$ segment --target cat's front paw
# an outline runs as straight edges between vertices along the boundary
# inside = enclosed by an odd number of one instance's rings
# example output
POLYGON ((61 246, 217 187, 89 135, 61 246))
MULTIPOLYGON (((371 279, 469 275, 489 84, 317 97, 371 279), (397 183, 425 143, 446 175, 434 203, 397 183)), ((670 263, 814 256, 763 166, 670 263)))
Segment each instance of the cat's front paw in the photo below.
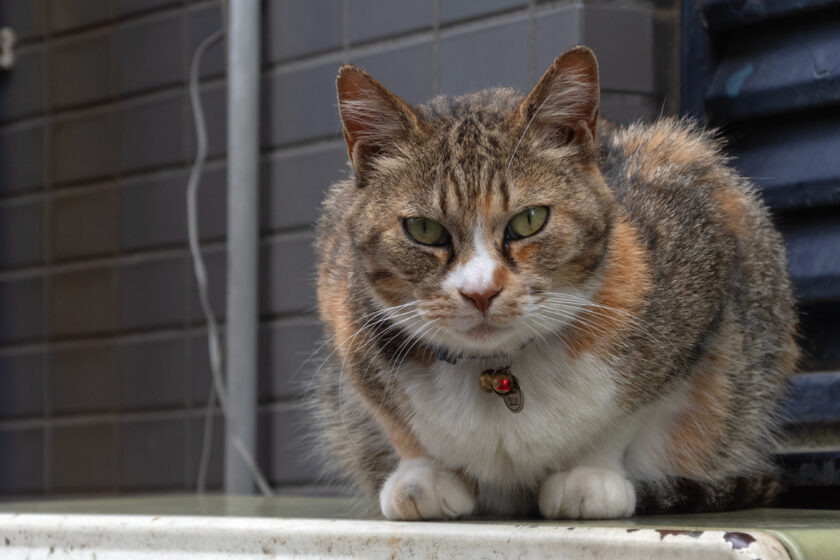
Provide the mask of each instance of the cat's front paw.
POLYGON ((475 497, 463 481, 452 473, 438 468, 426 459, 420 458, 401 462, 397 470, 388 477, 380 493, 380 504, 383 515, 389 520, 406 520, 451 519, 470 514, 475 506, 475 497))
POLYGON ((619 473, 609 469, 592 467, 579 467, 567 472, 558 472, 547 478, 541 486, 539 496, 539 509, 545 518, 583 519, 603 519, 627 517, 633 514, 635 507, 635 491, 632 483, 619 473))

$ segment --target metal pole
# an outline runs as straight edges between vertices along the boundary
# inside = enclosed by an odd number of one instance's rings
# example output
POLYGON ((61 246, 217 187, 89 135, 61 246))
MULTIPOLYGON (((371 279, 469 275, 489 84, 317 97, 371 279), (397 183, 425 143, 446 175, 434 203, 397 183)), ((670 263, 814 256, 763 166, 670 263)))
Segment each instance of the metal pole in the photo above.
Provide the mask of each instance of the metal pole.
MULTIPOLYGON (((256 415, 258 301, 258 197, 260 42, 260 0, 229 0, 227 55, 228 92, 228 156, 227 171, 228 199, 226 367, 230 409, 239 437, 252 456, 256 456, 256 415)), ((225 492, 230 493, 253 493, 254 485, 249 471, 235 449, 228 431, 225 446, 225 492)))

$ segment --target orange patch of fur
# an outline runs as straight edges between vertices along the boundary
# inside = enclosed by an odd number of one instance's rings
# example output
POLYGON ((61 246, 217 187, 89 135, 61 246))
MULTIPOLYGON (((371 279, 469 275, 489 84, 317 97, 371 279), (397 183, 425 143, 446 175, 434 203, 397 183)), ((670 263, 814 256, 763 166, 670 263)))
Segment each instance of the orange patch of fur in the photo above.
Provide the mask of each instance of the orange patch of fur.
MULTIPOLYGON (((425 456, 422 447, 411 432, 397 420, 395 413, 376 402, 371 389, 366 387, 361 377, 354 368, 351 360, 344 366, 347 380, 355 385, 363 396, 368 409, 374 414, 387 437, 401 458, 406 459, 416 458, 425 456)), ((347 310, 346 301, 350 298, 343 288, 320 286, 318 293, 322 320, 331 326, 334 336, 334 345, 340 358, 347 352, 353 352, 353 346, 363 342, 356 336, 357 326, 347 310)))
POLYGON ((696 372, 691 381, 688 394, 689 406, 677 420, 669 435, 667 451, 678 475, 701 479, 707 476, 707 467, 710 456, 724 435, 726 412, 726 404, 730 390, 723 364, 711 363, 696 372))
POLYGON ((477 197, 477 209, 480 214, 485 215, 491 215, 495 205, 494 202, 494 197, 492 193, 485 196, 477 197))
POLYGON ((413 434, 390 414, 386 413, 380 406, 372 410, 376 417, 386 436, 402 460, 424 457, 427 456, 422 447, 413 434))
POLYGON ((726 420, 729 414, 729 401, 733 392, 731 385, 731 376, 734 371, 741 371, 744 365, 741 360, 744 338, 733 318, 727 318, 718 334, 710 344, 710 349, 694 367, 689 383, 687 397, 687 408, 681 412, 669 432, 666 450, 677 475, 702 479, 712 470, 718 468, 716 449, 725 444, 726 420))
POLYGON ((628 323, 641 307, 647 294, 651 288, 651 276, 645 250, 639 241, 635 229, 623 218, 619 218, 612 233, 603 283, 593 298, 593 302, 601 306, 582 313, 576 324, 571 327, 571 336, 566 340, 572 358, 600 348, 606 349, 624 328, 633 328, 628 323))
POLYGON ((493 283, 498 289, 502 289, 507 283, 509 278, 510 272, 506 267, 498 266, 494 270, 492 275, 493 283))
MULTIPOLYGON (((355 331, 352 327, 354 319, 349 315, 344 298, 345 294, 343 290, 334 286, 319 286, 318 293, 318 304, 321 320, 329 326, 335 338, 334 348, 346 350, 355 331)), ((318 282, 324 284, 326 282, 318 282)))
POLYGON ((628 157, 639 157, 639 167, 628 167, 628 173, 637 173, 643 180, 652 181, 663 166, 685 165, 715 158, 715 154, 706 141, 699 139, 678 123, 673 121, 665 121, 645 129, 639 129, 632 127, 625 132, 622 138, 624 154, 628 157))
POLYGON ((411 293, 412 284, 402 279, 394 277, 387 278, 378 278, 374 280, 380 294, 390 306, 394 306, 403 302, 405 294, 411 293))
POLYGON ((670 129, 660 126, 651 129, 651 133, 647 139, 645 150, 652 152, 659 148, 667 141, 671 140, 671 131, 670 129))
POLYGON ((720 188, 715 191, 713 195, 722 213, 724 220, 724 225, 730 233, 740 236, 744 236, 748 235, 744 231, 744 221, 746 210, 744 196, 740 193, 730 188, 720 188))
POLYGON ((695 138, 686 137, 678 139, 674 146, 675 149, 669 153, 668 161, 674 164, 681 165, 685 165, 716 157, 706 143, 699 141, 695 138))
POLYGON ((520 263, 527 262, 532 257, 534 253, 538 251, 538 246, 534 243, 527 243, 522 245, 518 244, 510 248, 510 252, 511 256, 515 262, 520 263))

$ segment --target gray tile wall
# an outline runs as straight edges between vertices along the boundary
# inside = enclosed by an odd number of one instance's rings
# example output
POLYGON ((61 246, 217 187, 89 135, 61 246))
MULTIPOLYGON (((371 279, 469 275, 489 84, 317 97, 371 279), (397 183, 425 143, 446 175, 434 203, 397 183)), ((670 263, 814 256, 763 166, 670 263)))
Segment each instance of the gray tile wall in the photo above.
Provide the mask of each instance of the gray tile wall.
MULTIPOLYGON (((0 26, 13 26, 21 39, 15 68, 0 75, 0 496, 104 492, 187 491, 195 484, 209 381, 206 341, 186 243, 185 183, 195 144, 186 86, 190 55, 202 39, 222 25, 216 0, 1 0, 0 26)), ((347 61, 362 65, 409 102, 501 84, 528 89, 554 57, 572 44, 587 43, 601 56, 604 116, 623 122, 656 116, 674 80, 660 71, 663 52, 675 52, 674 0, 620 2, 499 0, 264 0, 260 328, 259 457, 273 485, 288 489, 312 485, 319 469, 308 457, 304 430, 300 429, 300 403, 308 369, 302 366, 320 333, 313 311, 312 225, 326 187, 348 173, 335 105, 334 80, 338 66, 347 61)), ((201 88, 210 134, 210 155, 200 197, 202 241, 209 271, 213 306, 223 320, 225 273, 225 109, 224 50, 218 45, 208 51, 201 68, 201 88)), ((209 482, 217 487, 221 480, 221 426, 217 415, 209 482)))

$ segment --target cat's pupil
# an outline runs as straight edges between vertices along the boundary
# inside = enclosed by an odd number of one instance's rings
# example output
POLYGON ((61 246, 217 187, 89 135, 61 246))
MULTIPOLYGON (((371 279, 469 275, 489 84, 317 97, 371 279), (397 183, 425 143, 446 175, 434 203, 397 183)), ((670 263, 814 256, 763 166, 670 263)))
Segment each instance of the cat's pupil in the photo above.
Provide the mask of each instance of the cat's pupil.
POLYGON ((547 220, 548 214, 548 208, 544 206, 538 206, 524 210, 512 218, 507 227, 505 236, 506 240, 524 238, 535 234, 540 231, 547 220))
POLYGON ((405 231, 411 239, 423 245, 440 246, 446 245, 449 241, 449 234, 439 223, 424 217, 406 218, 403 222, 405 231))

